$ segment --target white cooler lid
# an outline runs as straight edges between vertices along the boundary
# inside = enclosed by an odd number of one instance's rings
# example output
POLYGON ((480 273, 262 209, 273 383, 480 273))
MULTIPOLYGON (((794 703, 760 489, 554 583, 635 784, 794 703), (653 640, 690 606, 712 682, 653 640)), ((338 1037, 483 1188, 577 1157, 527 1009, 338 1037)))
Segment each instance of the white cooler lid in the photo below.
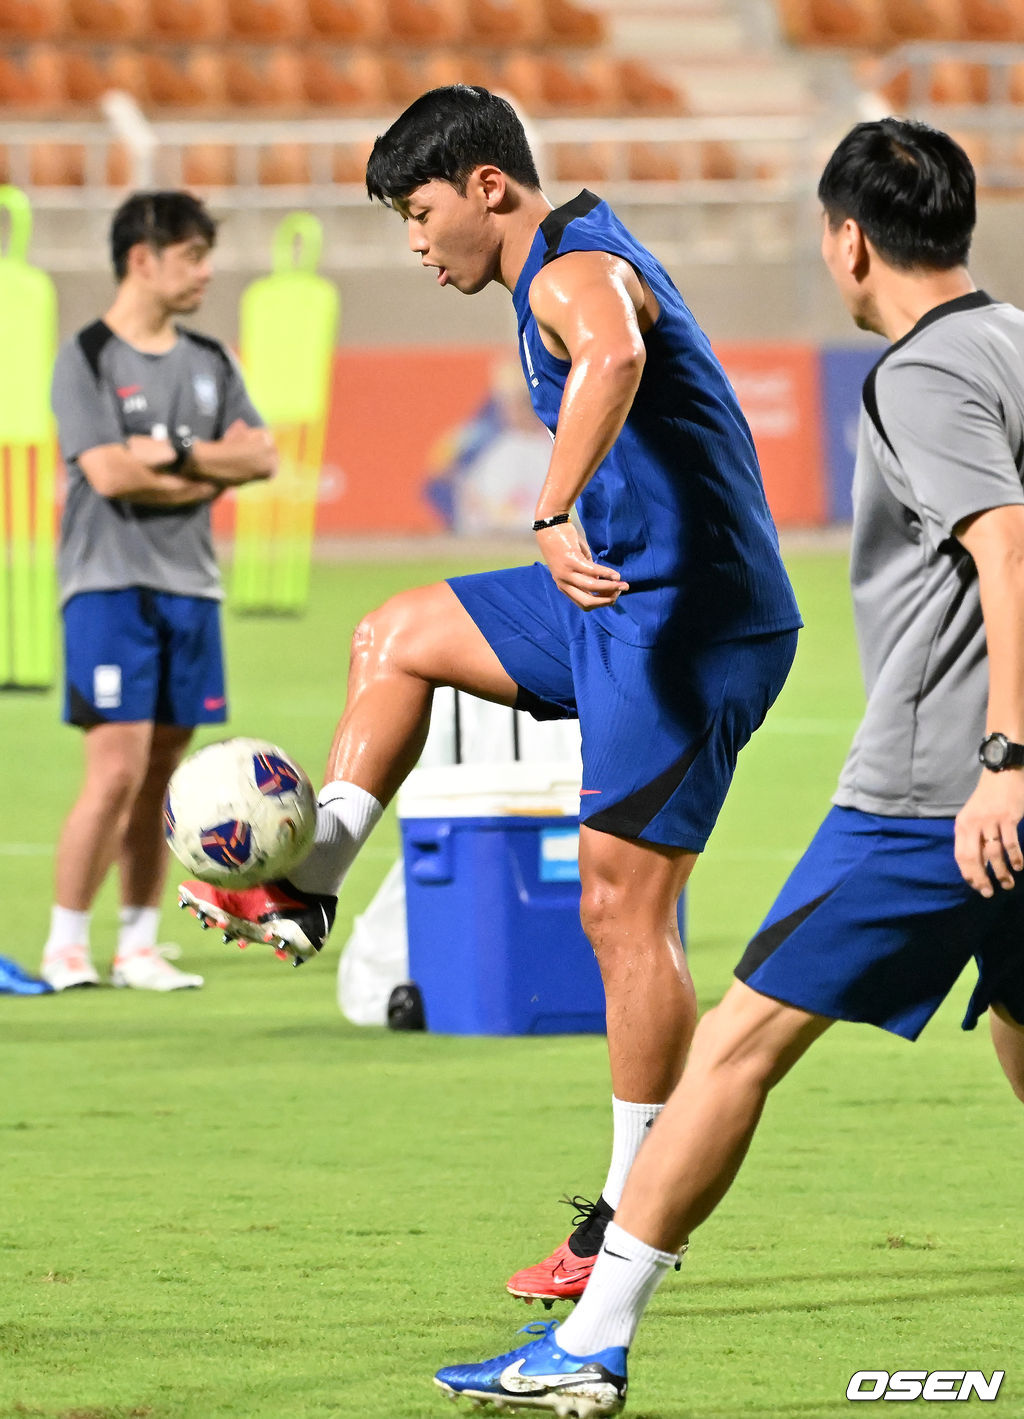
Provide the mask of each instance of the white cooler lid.
POLYGON ((560 761, 445 765, 414 769, 398 793, 397 806, 399 818, 510 817, 578 817, 581 773, 579 764, 560 761))

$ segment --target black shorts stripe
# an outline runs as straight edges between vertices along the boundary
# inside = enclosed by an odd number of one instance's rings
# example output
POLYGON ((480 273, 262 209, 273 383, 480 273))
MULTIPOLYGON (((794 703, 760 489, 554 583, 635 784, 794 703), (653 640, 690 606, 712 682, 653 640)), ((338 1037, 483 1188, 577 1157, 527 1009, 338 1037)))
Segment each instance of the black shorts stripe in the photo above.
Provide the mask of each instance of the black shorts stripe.
POLYGON ((813 912, 827 900, 837 888, 832 887, 779 920, 766 927, 751 940, 733 974, 744 983, 786 940, 813 912))
POLYGON ((683 755, 653 780, 609 807, 589 816, 586 820, 586 826, 596 830, 631 839, 637 838, 678 789, 697 756, 709 739, 714 724, 709 724, 701 736, 689 745, 683 755))

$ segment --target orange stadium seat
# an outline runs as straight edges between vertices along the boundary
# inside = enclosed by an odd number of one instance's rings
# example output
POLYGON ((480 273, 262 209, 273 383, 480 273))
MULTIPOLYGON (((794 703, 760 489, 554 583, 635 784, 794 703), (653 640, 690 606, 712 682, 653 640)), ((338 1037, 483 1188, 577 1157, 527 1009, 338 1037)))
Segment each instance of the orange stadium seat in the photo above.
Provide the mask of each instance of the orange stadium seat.
POLYGON ((0 110, 24 111, 33 113, 58 111, 66 100, 64 84, 62 56, 54 46, 43 44, 26 46, 9 46, 0 51, 0 110))
POLYGON ((300 39, 307 32, 307 15, 303 0, 226 0, 228 25, 231 34, 239 38, 259 42, 268 42, 300 39))
POLYGON ((992 160, 991 144, 987 135, 973 131, 965 132, 950 128, 950 136, 963 148, 975 169, 979 187, 984 187, 987 183, 987 170, 992 160))
POLYGON ((614 175, 614 148, 611 142, 594 142, 590 143, 560 143, 553 146, 547 164, 552 177, 562 182, 599 187, 609 181, 614 175))
POLYGON ((202 41, 223 39, 227 28, 226 0, 149 0, 149 34, 152 39, 163 41, 202 41))
POLYGON ((387 88, 382 59, 378 54, 366 49, 325 50, 317 48, 307 51, 303 57, 303 89, 306 100, 311 106, 353 113, 380 113, 388 108, 387 88))
POLYGON ((86 161, 85 148, 83 144, 38 142, 31 145, 29 156, 29 180, 32 185, 49 187, 60 186, 84 186, 86 179, 86 161))
POLYGON ((110 143, 106 154, 105 169, 106 182, 109 186, 114 187, 126 188, 133 185, 134 173, 131 155, 124 145, 118 142, 110 143))
POLYGON ((307 0, 307 16, 310 33, 314 37, 336 42, 353 43, 377 40, 382 37, 383 17, 378 0, 307 0))
POLYGON ((990 96, 990 71, 984 64, 953 59, 934 60, 921 77, 912 74, 910 68, 902 68, 886 82, 881 91, 894 113, 905 113, 911 107, 923 101, 942 106, 975 106, 987 103, 990 96))
POLYGON ((782 26, 787 38, 794 44, 876 46, 884 40, 880 0, 776 0, 782 26))
POLYGON ((140 101, 145 98, 146 90, 145 75, 142 60, 137 50, 128 46, 91 46, 78 49, 69 49, 65 56, 64 67, 64 85, 67 101, 77 105, 96 105, 104 94, 112 90, 124 90, 140 101))
POLYGON ((64 0, 0 0, 0 35, 18 40, 45 39, 56 35, 62 30, 64 23, 64 0))
POLYGON ((466 38, 469 43, 498 46, 539 44, 547 35, 547 18, 544 0, 471 0, 466 10, 466 38))
POLYGON ((1024 105, 1024 63, 1019 62, 1010 65, 1007 80, 1007 94, 1010 102, 1015 105, 1024 105))
POLYGON ((434 49, 424 56, 420 72, 423 83, 423 91, 430 88, 459 84, 477 85, 493 90, 496 83, 494 68, 479 53, 471 50, 456 50, 434 49))
POLYGON ((962 105, 973 106, 987 104, 990 96, 990 79, 988 65, 953 59, 937 59, 932 63, 929 73, 929 98, 931 102, 940 105, 962 105))
POLYGON ((203 188, 232 186, 236 182, 237 166, 237 152, 232 144, 207 143, 190 145, 183 150, 181 157, 181 179, 185 186, 203 188))
POLYGON ((259 156, 259 182, 263 185, 272 186, 309 185, 311 178, 310 154, 307 145, 300 143, 278 143, 263 149, 259 156))
POLYGON ((499 76, 483 57, 473 51, 432 49, 412 56, 385 52, 382 60, 387 108, 404 107, 430 89, 457 83, 474 84, 493 89, 501 87, 499 76))
POLYGON ((213 47, 192 46, 145 53, 142 58, 145 83, 146 106, 156 108, 205 110, 222 109, 225 101, 225 88, 222 55, 213 47))
POLYGON ((958 0, 885 0, 883 19, 892 37, 898 41, 919 40, 937 41, 958 39, 960 32, 960 16, 958 0))
POLYGON ((634 142, 628 145, 627 154, 627 171, 630 179, 639 182, 678 182, 682 175, 680 162, 669 145, 634 142))
POLYGON ((392 39, 397 43, 412 45, 450 44, 459 43, 463 36, 464 26, 464 13, 460 0, 385 0, 385 14, 387 29, 392 39))
POLYGON ((337 145, 332 155, 332 182, 340 184, 352 184, 361 186, 365 184, 366 165, 373 145, 372 140, 368 139, 364 143, 337 145))
POLYGON ((301 56, 290 45, 242 50, 229 48, 223 56, 224 91, 229 105, 247 109, 301 110, 305 103, 304 65, 301 56))
POLYGON ((700 177, 706 181, 734 182, 740 177, 741 165, 736 151, 730 143, 719 140, 709 140, 699 143, 698 165, 700 177))
POLYGON ((547 35, 550 42, 563 45, 580 46, 597 46, 606 38, 605 23, 600 15, 576 5, 573 0, 543 0, 547 35))
POLYGON ((67 0, 67 23, 72 35, 89 40, 123 41, 136 38, 144 32, 146 17, 145 7, 136 0, 67 0))
POLYGON ((414 58, 386 50, 382 55, 382 71, 384 80, 387 109, 404 108, 422 94, 431 86, 425 75, 425 54, 414 58))
POLYGON ((982 42, 1011 42, 1024 40, 1024 7, 1019 0, 961 0, 961 28, 964 39, 982 42))
POLYGON ((682 114, 688 111, 688 105, 676 87, 642 59, 620 59, 612 62, 611 82, 616 86, 621 96, 621 106, 625 111, 669 116, 682 114))
POLYGON ((540 115, 584 113, 597 114, 611 114, 617 110, 618 94, 606 74, 586 74, 562 60, 523 51, 507 59, 500 71, 500 84, 509 90, 530 114, 540 115))

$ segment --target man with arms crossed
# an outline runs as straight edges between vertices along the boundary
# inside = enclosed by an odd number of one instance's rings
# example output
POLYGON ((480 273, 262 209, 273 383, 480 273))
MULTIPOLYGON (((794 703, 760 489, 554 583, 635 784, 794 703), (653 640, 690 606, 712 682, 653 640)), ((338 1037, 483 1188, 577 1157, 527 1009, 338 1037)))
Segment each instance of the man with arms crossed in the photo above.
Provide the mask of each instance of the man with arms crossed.
POLYGON ((737 981, 701 1022, 681 1081, 636 1161, 585 1295, 565 1324, 540 1326, 537 1341, 490 1361, 441 1369, 436 1380, 446 1391, 575 1416, 617 1414, 626 1398, 626 1352, 644 1309, 678 1249, 725 1195, 742 1163, 769 1091, 836 1019, 865 1021, 914 1040, 973 956, 980 975, 963 1026, 969 1030, 987 1010, 997 1055, 1016 1094, 1024 1101, 1024 889, 1014 884, 1024 865, 1018 834, 1024 797, 1024 313, 975 289, 965 266, 975 219, 975 179, 965 153, 947 136, 919 124, 890 119, 858 126, 840 144, 821 177, 824 259, 855 322, 894 342, 865 383, 855 486, 851 582, 868 702, 831 810, 736 969, 737 981))
POLYGON ((60 349, 53 378, 53 404, 69 481, 57 557, 67 656, 65 720, 84 729, 85 773, 81 791, 64 825, 57 849, 55 899, 40 973, 57 990, 99 984, 88 944, 91 906, 111 863, 118 862, 121 893, 120 927, 111 976, 114 986, 163 991, 202 986, 202 977, 177 970, 157 949, 157 925, 167 861, 162 814, 166 785, 197 724, 224 722, 226 711, 219 619, 221 588, 212 545, 209 504, 224 488, 271 476, 277 464, 273 443, 250 402, 232 357, 219 342, 176 325, 176 317, 198 310, 210 278, 215 224, 200 202, 184 191, 133 194, 114 215, 110 249, 118 288, 110 310, 60 349))
POLYGON ((509 289, 518 320, 521 363, 534 407, 554 438, 550 467, 536 504, 534 528, 542 562, 423 587, 394 598, 360 625, 353 643, 347 705, 332 746, 314 850, 284 884, 234 895, 187 883, 182 898, 231 934, 278 941, 300 956, 323 944, 343 873, 423 749, 434 687, 446 685, 547 718, 579 716, 583 750, 580 846, 581 912, 604 979, 613 1093, 613 1159, 598 1203, 585 1205, 576 1232, 549 1257, 510 1279, 513 1295, 548 1300, 581 1295, 635 1151, 677 1080, 695 1024, 696 1004, 676 925, 677 900, 720 810, 739 752, 774 700, 792 663, 799 618, 765 499, 751 436, 721 367, 667 274, 596 196, 585 192, 555 211, 544 196, 521 123, 510 106, 484 89, 458 86, 424 94, 377 141, 368 166, 367 189, 407 222, 410 248, 441 285, 473 295, 494 280, 509 289), (584 534, 569 519, 575 506, 584 534))

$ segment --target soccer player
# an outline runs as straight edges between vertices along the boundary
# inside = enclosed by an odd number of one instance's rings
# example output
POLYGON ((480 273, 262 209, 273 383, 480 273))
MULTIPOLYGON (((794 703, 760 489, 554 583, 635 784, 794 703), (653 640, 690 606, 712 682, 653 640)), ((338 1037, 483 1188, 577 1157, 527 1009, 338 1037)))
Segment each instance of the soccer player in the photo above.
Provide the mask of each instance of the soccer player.
POLYGON ((855 487, 852 575, 855 612, 868 701, 830 812, 737 967, 737 980, 700 1025, 680 1084, 636 1161, 582 1302, 564 1324, 539 1326, 540 1339, 494 1360, 442 1369, 437 1382, 452 1392, 569 1415, 614 1415, 626 1397, 626 1352, 646 1304, 678 1250, 724 1196, 740 1168, 769 1091, 836 1019, 864 1021, 914 1040, 973 956, 979 977, 962 1026, 970 1030, 987 1010, 996 1052, 1014 1091, 1024 1102, 1024 893, 1019 829, 1024 802, 1024 313, 974 288, 966 264, 975 218, 975 178, 965 153, 946 135, 916 123, 889 119, 859 125, 838 145, 821 178, 824 259, 855 322, 893 342, 865 382, 855 487))
POLYGON ((108 312, 61 347, 51 393, 69 481, 57 559, 65 636, 66 721, 84 729, 85 779, 56 847, 55 900, 40 972, 56 991, 99 984, 89 945, 90 908, 114 860, 120 872, 120 926, 110 978, 115 986, 162 991, 202 986, 202 977, 176 969, 157 948, 158 906, 167 871, 162 812, 165 787, 197 724, 223 722, 226 711, 219 619, 221 587, 212 546, 209 505, 223 488, 271 476, 277 463, 273 443, 250 402, 233 359, 221 343, 176 324, 177 317, 198 310, 210 278, 215 224, 201 203, 183 191, 134 194, 113 217, 110 240, 117 290, 108 312))
POLYGON ((367 189, 407 222, 410 248, 441 289, 473 294, 495 281, 509 289, 518 320, 520 358, 533 405, 555 440, 532 523, 542 561, 513 569, 462 577, 398 595, 364 620, 353 640, 347 705, 332 747, 313 851, 284 884, 234 895, 187 883, 182 898, 230 934, 279 942, 301 956, 322 945, 345 869, 422 751, 434 687, 446 685, 547 718, 579 716, 583 758, 579 859, 582 920, 604 978, 613 1097, 612 1159, 598 1202, 582 1204, 575 1232, 544 1261, 512 1276, 510 1292, 547 1301, 581 1295, 632 1158, 680 1075, 697 1010, 676 924, 677 900, 720 810, 739 752, 778 694, 793 658, 800 620, 765 499, 751 434, 711 347, 664 270, 597 196, 584 192, 557 210, 545 199, 521 123, 509 104, 481 88, 454 86, 422 95, 375 144, 367 170, 367 189))

